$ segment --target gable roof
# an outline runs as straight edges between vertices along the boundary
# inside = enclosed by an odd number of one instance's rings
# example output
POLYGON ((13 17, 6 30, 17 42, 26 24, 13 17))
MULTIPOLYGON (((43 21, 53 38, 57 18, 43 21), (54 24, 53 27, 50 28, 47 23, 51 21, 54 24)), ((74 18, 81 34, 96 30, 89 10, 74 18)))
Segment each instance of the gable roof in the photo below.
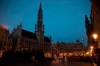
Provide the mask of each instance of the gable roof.
POLYGON ((22 30, 21 35, 24 37, 33 39, 37 39, 36 34, 23 29, 22 30))
MULTIPOLYGON (((24 37, 32 39, 34 39, 38 40, 35 33, 30 32, 26 30, 22 29, 21 36, 24 37)), ((46 42, 50 43, 51 42, 49 38, 45 36, 44 37, 44 42, 46 42)))

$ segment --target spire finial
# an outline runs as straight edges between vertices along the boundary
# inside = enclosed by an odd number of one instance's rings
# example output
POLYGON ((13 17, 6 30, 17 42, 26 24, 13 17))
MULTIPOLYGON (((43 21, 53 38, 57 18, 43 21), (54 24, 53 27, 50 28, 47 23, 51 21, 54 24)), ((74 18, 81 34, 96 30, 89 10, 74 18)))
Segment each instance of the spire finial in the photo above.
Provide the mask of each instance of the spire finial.
POLYGON ((40 8, 42 8, 42 0, 40 0, 40 8))

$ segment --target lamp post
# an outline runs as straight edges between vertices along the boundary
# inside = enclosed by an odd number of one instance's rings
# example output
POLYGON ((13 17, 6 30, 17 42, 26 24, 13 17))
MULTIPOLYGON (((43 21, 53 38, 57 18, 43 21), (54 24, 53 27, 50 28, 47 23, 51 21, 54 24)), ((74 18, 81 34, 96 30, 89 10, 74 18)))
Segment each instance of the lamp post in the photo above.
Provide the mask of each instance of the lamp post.
POLYGON ((94 33, 93 35, 92 35, 95 41, 97 40, 98 36, 98 35, 94 33))
POLYGON ((97 41, 98 37, 98 34, 95 33, 91 36, 93 36, 95 49, 99 48, 98 47, 97 41))
POLYGON ((93 56, 97 59, 95 60, 98 61, 98 42, 97 44, 98 34, 95 33, 91 36, 93 36, 94 42, 94 51, 95 55, 94 53, 95 56, 93 56))
POLYGON ((94 53, 93 54, 94 50, 94 47, 92 46, 90 46, 90 56, 92 57, 94 53))

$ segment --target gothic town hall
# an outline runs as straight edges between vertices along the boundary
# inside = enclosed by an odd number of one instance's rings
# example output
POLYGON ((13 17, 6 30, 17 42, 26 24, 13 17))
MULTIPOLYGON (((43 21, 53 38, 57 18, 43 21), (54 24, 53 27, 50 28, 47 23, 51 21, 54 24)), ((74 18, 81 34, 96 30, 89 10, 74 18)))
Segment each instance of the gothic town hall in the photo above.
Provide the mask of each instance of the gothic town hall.
POLYGON ((38 11, 38 15, 37 24, 35 24, 35 32, 34 33, 26 30, 22 28, 22 24, 19 25, 15 28, 14 29, 12 32, 11 36, 10 36, 12 40, 12 44, 13 42, 12 47, 12 51, 13 49, 16 53, 16 51, 20 52, 27 51, 43 50, 44 53, 49 53, 52 51, 50 50, 52 45, 51 41, 51 37, 48 37, 44 36, 44 29, 43 18, 43 14, 41 2, 40 3, 39 10, 38 11))

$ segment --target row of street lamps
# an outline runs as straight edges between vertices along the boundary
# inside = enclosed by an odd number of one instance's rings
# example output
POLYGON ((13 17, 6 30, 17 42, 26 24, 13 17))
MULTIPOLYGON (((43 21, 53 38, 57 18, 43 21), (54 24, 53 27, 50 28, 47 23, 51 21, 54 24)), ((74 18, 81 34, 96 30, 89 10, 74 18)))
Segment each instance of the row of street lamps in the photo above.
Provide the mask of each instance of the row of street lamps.
POLYGON ((92 55, 89 55, 93 58, 95 58, 94 62, 95 61, 98 61, 98 43, 97 42, 98 38, 98 34, 94 33, 92 36, 94 40, 94 45, 92 46, 90 46, 90 54, 92 55))
MULTIPOLYGON (((88 52, 86 53, 87 55, 92 56, 94 55, 95 50, 97 47, 95 47, 96 46, 96 43, 94 45, 93 44, 88 47, 88 52), (95 46, 94 46, 95 45, 95 46)), ((94 40, 96 42, 98 37, 98 35, 96 33, 92 34, 92 36, 94 40)))
POLYGON ((97 41, 98 37, 98 34, 95 33, 92 35, 94 40, 94 45, 93 46, 95 51, 97 51, 95 49, 98 49, 98 45, 97 41))
POLYGON ((94 40, 95 45, 94 43, 93 47, 91 44, 90 48, 90 52, 91 56, 93 56, 95 51, 97 51, 94 49, 97 49, 98 45, 95 44, 97 44, 98 34, 94 33, 92 36, 94 40), (96 48, 96 46, 97 46, 97 47, 96 48))

